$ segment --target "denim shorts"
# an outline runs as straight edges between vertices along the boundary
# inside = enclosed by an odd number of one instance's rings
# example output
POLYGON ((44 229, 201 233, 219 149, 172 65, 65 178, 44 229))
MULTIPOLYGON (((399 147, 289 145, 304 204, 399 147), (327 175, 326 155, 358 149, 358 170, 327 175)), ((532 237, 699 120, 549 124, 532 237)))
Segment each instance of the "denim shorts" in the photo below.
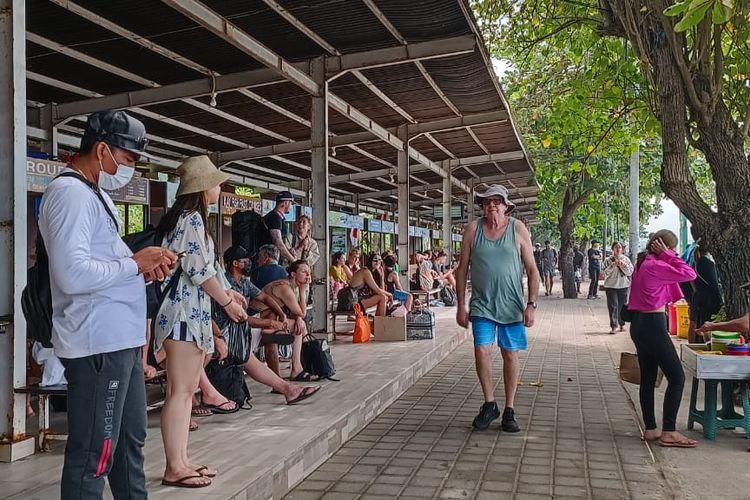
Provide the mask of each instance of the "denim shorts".
POLYGON ((526 331, 523 322, 519 322, 508 324, 502 324, 483 317, 471 317, 475 348, 492 344, 497 340, 498 346, 507 351, 516 351, 527 349, 526 331))

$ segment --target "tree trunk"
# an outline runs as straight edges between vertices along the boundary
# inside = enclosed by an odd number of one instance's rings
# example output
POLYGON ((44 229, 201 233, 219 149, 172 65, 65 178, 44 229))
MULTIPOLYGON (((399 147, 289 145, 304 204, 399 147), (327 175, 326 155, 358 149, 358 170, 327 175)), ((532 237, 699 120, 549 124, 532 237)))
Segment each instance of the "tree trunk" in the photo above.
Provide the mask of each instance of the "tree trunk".
POLYGON ((577 298, 577 290, 575 282, 573 260, 573 246, 574 222, 571 217, 571 220, 567 221, 560 220, 558 225, 560 233, 560 239, 561 243, 559 253, 561 275, 562 279, 563 295, 564 298, 577 298))
POLYGON ((691 222, 702 239, 702 243, 715 257, 725 295, 727 316, 733 318, 746 314, 748 305, 745 295, 738 286, 750 280, 750 248, 747 236, 750 232, 750 165, 744 151, 744 141, 739 138, 738 127, 721 99, 714 108, 710 103, 710 92, 706 92, 705 84, 710 78, 700 74, 685 61, 676 59, 675 51, 681 59, 686 52, 684 35, 674 33, 671 27, 672 20, 666 20, 661 13, 671 2, 660 0, 650 2, 647 15, 641 15, 640 3, 629 0, 605 0, 608 33, 624 34, 643 63, 651 66, 658 113, 662 128, 663 154, 661 176, 661 189, 675 203, 691 222), (690 171, 687 153, 688 129, 688 108, 691 117, 695 119, 700 137, 696 139, 697 146, 705 155, 715 180, 718 212, 712 211, 698 193, 690 171), (680 64, 689 71, 703 108, 699 110, 693 101, 688 98, 685 82, 680 72, 680 64))
POLYGON ((575 281, 573 261, 573 239, 575 227, 575 215, 577 211, 586 201, 590 195, 590 191, 586 190, 576 197, 573 191, 574 187, 569 187, 564 194, 562 206, 561 214, 558 220, 558 226, 561 244, 559 254, 560 267, 562 280, 563 292, 563 297, 575 299, 578 296, 575 281))

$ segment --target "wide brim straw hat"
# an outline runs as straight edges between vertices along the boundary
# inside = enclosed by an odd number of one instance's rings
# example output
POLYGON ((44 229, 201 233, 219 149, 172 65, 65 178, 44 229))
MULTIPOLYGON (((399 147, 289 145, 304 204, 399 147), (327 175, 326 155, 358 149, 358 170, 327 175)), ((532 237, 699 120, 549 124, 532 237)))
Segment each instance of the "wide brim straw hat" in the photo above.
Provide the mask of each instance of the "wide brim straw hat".
POLYGON ((498 184, 493 184, 485 191, 480 193, 476 193, 475 198, 476 204, 482 206, 483 200, 493 196, 498 196, 502 198, 507 208, 505 213, 509 214, 514 211, 516 207, 514 203, 510 201, 507 189, 503 186, 498 184))
POLYGON ((180 183, 176 195, 178 196, 206 191, 224 183, 230 178, 230 175, 219 170, 205 154, 200 156, 192 157, 185 160, 177 169, 177 173, 180 178, 180 183))

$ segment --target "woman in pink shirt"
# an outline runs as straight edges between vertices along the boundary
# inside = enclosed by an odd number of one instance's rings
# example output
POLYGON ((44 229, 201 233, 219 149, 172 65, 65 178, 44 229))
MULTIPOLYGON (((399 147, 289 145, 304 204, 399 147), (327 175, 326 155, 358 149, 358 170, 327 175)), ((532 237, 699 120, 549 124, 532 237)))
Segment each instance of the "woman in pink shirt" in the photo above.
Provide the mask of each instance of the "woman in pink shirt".
POLYGON ((644 440, 658 441, 661 446, 670 447, 691 448, 696 446, 696 441, 690 439, 676 431, 676 421, 681 401, 685 378, 682 366, 668 332, 665 305, 683 298, 678 283, 696 279, 695 271, 674 253, 678 240, 675 234, 667 230, 660 230, 650 238, 645 251, 639 254, 632 280, 630 300, 628 308, 632 315, 630 334, 638 352, 641 380, 639 395, 645 426, 644 440), (657 428, 654 407, 654 394, 658 368, 662 370, 669 384, 664 397, 662 431, 657 428))

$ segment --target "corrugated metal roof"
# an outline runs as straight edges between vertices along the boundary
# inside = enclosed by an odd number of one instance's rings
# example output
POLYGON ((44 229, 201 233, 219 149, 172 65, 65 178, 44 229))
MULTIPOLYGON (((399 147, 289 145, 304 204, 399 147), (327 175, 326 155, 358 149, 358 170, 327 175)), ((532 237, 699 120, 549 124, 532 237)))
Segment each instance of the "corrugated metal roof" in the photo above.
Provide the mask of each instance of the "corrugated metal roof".
MULTIPOLYGON (((177 143, 151 142, 163 151, 177 156, 191 153, 190 146, 222 152, 244 149, 237 144, 257 147, 309 139, 309 128, 299 121, 310 120, 311 96, 290 82, 254 86, 251 91, 287 111, 278 112, 237 91, 216 95, 216 113, 179 101, 149 105, 145 109, 207 131, 207 135, 138 114, 152 135, 164 137, 177 143), (271 131, 269 135, 217 114, 225 113, 271 131)), ((276 0, 280 5, 339 52, 346 54, 402 45, 399 37, 411 44, 476 33, 464 12, 465 0, 427 0, 423 1, 379 0, 375 4, 399 34, 395 37, 362 0, 276 0)), ((492 71, 479 48, 470 53, 426 60, 421 62, 431 82, 414 62, 365 69, 361 73, 417 122, 426 122, 456 117, 453 107, 463 116, 505 109, 492 71)), ((28 31, 161 85, 203 78, 202 73, 166 57, 47 0, 27 0, 28 31)), ((259 62, 162 2, 147 0, 78 0, 78 4, 100 16, 221 75, 262 68, 259 62)), ((325 54, 326 50, 260 0, 213 0, 205 4, 292 63, 325 54)), ((103 95, 142 89, 144 85, 30 41, 27 45, 27 70, 103 95)), ((441 148, 422 135, 409 144, 435 163, 451 158, 444 149, 458 158, 521 150, 522 146, 510 122, 471 127, 481 147, 464 128, 431 134, 441 148)), ((408 121, 351 73, 332 80, 329 89, 383 128, 394 128, 408 121)), ((397 150, 382 141, 358 144, 364 154, 349 147, 338 147, 336 159, 328 163, 331 176, 380 169, 397 163, 397 150), (367 153, 383 160, 375 161, 367 153)), ((274 181, 286 181, 291 175, 309 179, 310 153, 303 152, 285 155, 289 162, 271 158, 253 158, 246 162, 279 173, 275 180, 269 173, 234 163, 232 167, 274 181), (305 167, 290 165, 289 160, 305 167)), ((465 181, 507 173, 531 172, 529 160, 516 160, 496 164, 482 164, 456 170, 453 175, 465 181)), ((27 98, 40 103, 63 103, 83 99, 80 94, 28 79, 27 98)), ((329 108, 329 131, 337 135, 361 132, 361 126, 329 108)), ((348 192, 366 194, 369 189, 388 190, 393 188, 386 177, 362 182, 368 189, 349 183, 335 186, 348 192)), ((441 177, 430 170, 414 174, 429 184, 441 183, 441 177)), ((68 126, 82 126, 82 122, 73 119, 68 126)), ((208 105, 208 95, 195 99, 208 105)), ((415 194, 414 202, 424 199, 415 194)))

